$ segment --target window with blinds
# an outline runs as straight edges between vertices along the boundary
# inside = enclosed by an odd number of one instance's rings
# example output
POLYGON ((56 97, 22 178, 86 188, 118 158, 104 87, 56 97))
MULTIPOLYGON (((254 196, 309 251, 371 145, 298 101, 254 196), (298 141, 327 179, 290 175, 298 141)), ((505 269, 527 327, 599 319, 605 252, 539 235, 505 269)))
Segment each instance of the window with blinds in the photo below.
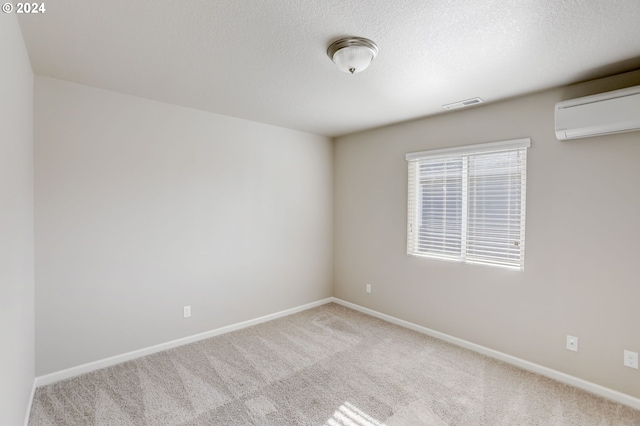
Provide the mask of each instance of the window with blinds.
POLYGON ((531 139, 515 140, 411 153, 405 156, 409 164, 408 201, 408 223, 407 254, 413 255, 455 260, 523 269, 524 259, 526 176, 526 155, 531 139))

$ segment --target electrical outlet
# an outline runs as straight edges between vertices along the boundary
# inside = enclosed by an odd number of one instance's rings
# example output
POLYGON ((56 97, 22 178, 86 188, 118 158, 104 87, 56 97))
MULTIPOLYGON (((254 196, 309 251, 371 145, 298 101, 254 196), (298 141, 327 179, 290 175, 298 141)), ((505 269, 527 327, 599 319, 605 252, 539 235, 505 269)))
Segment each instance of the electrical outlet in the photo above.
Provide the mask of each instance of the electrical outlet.
POLYGON ((566 349, 573 351, 578 351, 578 337, 567 335, 566 342, 566 349))
POLYGON ((187 318, 191 316, 191 306, 184 306, 183 310, 184 318, 187 318))
POLYGON ((636 369, 638 369, 638 354, 639 353, 626 350, 624 350, 624 366, 636 369))
POLYGON ((372 291, 371 284, 366 284, 366 293, 369 293, 369 295, 372 291))

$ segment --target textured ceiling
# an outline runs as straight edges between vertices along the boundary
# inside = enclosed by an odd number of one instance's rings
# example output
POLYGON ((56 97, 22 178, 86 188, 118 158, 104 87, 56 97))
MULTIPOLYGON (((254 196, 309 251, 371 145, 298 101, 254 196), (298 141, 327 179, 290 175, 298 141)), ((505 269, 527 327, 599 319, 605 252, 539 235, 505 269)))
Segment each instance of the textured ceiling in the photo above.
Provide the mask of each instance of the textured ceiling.
POLYGON ((478 96, 489 102, 544 89, 640 68, 640 0, 252 0, 146 0, 57 0, 46 3, 47 11, 40 15, 20 15, 20 22, 35 73, 42 75, 193 108, 324 135, 335 136, 400 121, 443 112, 442 105, 478 96), (328 44, 343 36, 359 36, 374 39, 381 51, 368 70, 353 76, 340 72, 325 54, 328 44))

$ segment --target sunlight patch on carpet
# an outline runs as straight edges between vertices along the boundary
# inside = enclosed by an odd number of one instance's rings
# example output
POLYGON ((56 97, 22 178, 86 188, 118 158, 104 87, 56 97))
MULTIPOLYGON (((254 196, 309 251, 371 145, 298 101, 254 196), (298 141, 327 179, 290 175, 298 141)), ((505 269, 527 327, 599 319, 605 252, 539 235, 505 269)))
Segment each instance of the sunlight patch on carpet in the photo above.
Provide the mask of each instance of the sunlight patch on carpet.
POLYGON ((325 424, 325 426, 385 426, 383 423, 373 418, 347 401, 334 412, 333 417, 328 420, 325 424))

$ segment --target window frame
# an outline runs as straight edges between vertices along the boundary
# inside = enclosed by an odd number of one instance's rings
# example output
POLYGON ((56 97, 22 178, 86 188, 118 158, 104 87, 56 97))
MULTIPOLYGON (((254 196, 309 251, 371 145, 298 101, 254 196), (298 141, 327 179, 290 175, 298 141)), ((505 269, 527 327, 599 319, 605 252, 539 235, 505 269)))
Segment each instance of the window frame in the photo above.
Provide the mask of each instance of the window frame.
MULTIPOLYGON (((527 152, 531 145, 531 138, 518 139, 407 153, 405 157, 408 163, 407 236, 407 254, 413 256, 447 260, 502 267, 519 270, 524 270, 526 206, 526 184, 527 152), (518 213, 512 215, 520 218, 519 224, 520 238, 513 243, 518 246, 519 257, 516 262, 511 259, 513 255, 509 252, 502 257, 496 256, 469 256, 469 239, 468 228, 470 223, 469 200, 472 196, 469 186, 470 174, 468 166, 470 157, 478 157, 487 154, 496 154, 517 151, 517 161, 513 163, 518 166, 515 175, 520 177, 516 185, 519 189, 520 196, 518 213), (444 163, 458 161, 459 157, 462 163, 461 182, 461 198, 460 217, 458 226, 460 230, 459 242, 460 248, 458 254, 446 254, 449 235, 446 231, 442 251, 419 249, 419 242, 425 243, 425 239, 418 235, 422 221, 420 215, 425 205, 419 205, 422 199, 420 191, 424 190, 418 169, 420 164, 427 165, 434 160, 442 159, 444 163)), ((507 240, 513 235, 503 229, 497 238, 507 240)), ((511 172, 504 172, 505 182, 509 182, 511 172)), ((455 182, 456 177, 444 180, 448 183, 455 182)), ((504 193, 508 196, 511 190, 509 187, 504 193)), ((473 244, 483 240, 471 239, 473 244)), ((458 242, 454 238, 453 242, 454 248, 458 242)), ((428 235, 431 239, 438 233, 428 235)), ((443 205, 434 207, 447 208, 443 205)), ((451 227, 456 227, 455 221, 451 227)), ((512 213, 507 209, 508 214, 512 213)), ((504 248, 508 247, 505 243, 504 248)))

